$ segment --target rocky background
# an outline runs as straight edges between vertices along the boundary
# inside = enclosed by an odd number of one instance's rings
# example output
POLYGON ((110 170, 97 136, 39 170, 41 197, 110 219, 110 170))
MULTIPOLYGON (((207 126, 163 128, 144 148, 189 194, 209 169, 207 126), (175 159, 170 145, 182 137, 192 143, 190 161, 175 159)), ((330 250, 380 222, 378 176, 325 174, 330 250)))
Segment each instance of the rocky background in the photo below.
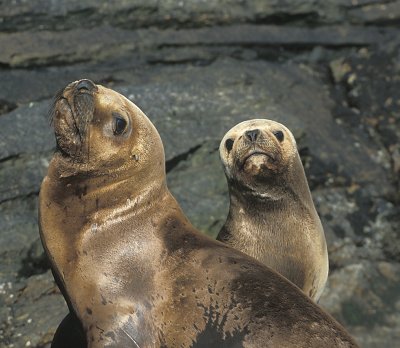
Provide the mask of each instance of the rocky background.
POLYGON ((141 107, 159 129, 165 145, 169 186, 194 224, 206 233, 215 236, 226 217, 228 206, 228 193, 217 150, 222 135, 239 121, 252 118, 270 118, 286 124, 295 134, 317 208, 324 225, 330 253, 330 277, 320 304, 349 329, 363 347, 396 347, 400 341, 400 196, 399 192, 400 156, 400 0, 184 0, 180 1, 162 0, 100 2, 95 0, 0 0, 0 347, 49 347, 55 329, 68 310, 54 283, 39 240, 37 221, 37 202, 40 184, 54 150, 54 141, 47 115, 52 96, 67 83, 80 78, 88 78, 120 91, 141 107))

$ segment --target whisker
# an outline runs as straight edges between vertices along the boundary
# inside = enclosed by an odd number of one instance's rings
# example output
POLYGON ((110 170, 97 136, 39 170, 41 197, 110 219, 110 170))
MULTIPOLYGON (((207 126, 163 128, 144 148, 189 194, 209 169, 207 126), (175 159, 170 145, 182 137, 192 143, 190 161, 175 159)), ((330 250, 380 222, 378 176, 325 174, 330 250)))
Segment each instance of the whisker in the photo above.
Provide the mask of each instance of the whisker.
POLYGON ((64 90, 64 88, 61 88, 61 89, 57 91, 52 101, 48 114, 49 125, 52 126, 54 121, 55 113, 55 107, 57 102, 62 98, 64 90))
POLYGON ((140 347, 136 340, 122 327, 121 328, 121 329, 132 342, 137 348, 141 348, 140 347))
POLYGON ((88 175, 89 169, 90 152, 90 127, 88 127, 87 132, 87 161, 86 172, 88 175))

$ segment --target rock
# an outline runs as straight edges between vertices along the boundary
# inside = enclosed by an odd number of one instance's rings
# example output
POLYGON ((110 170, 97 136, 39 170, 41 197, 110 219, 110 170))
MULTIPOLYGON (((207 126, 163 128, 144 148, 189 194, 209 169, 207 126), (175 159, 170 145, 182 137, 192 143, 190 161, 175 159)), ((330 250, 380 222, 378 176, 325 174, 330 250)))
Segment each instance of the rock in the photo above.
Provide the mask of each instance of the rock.
POLYGON ((390 1, 382 3, 382 2, 377 1, 374 3, 367 3, 363 6, 354 8, 349 10, 349 16, 352 22, 357 22, 361 23, 370 24, 391 25, 399 23, 400 17, 400 1, 390 1))
POLYGON ((169 0, 162 1, 150 0, 144 2, 137 0, 123 0, 115 1, 111 4, 100 2, 94 0, 59 2, 48 0, 40 0, 33 2, 14 2, 11 7, 6 1, 0 2, 0 31, 7 31, 41 29, 59 31, 79 27, 90 28, 107 24, 130 29, 151 26, 156 26, 161 28, 176 27, 194 27, 236 23, 265 23, 284 24, 288 23, 322 25, 337 23, 344 23, 392 25, 398 17, 398 9, 399 1, 394 0, 388 1, 383 4, 378 0, 306 0, 294 1, 271 0, 267 1, 257 0, 244 1, 240 0, 220 0, 204 1, 188 0, 180 2, 169 0))
MULTIPOLYGON (((189 46, 196 47, 212 46, 208 59, 213 56, 226 53, 232 45, 240 47, 261 47, 270 46, 285 47, 296 46, 304 49, 319 46, 331 47, 356 46, 368 46, 390 40, 398 34, 398 30, 393 29, 369 28, 335 26, 318 28, 284 27, 269 25, 243 25, 180 30, 172 29, 140 29, 133 31, 106 26, 87 29, 73 29, 62 32, 40 31, 33 33, 31 31, 0 34, 0 44, 3 48, 0 52, 0 64, 11 67, 18 67, 56 65, 95 61, 95 62, 113 59, 117 56, 125 56, 130 55, 130 59, 155 61, 154 54, 157 50, 172 47, 176 48, 189 46)), ((189 51, 183 50, 184 57, 175 58, 171 61, 186 61, 189 51)), ((191 61, 196 56, 191 53, 188 57, 191 61)), ((162 52, 156 56, 163 60, 162 52)), ((172 60, 167 56, 166 62, 172 60)), ((175 48, 175 54, 180 52, 175 48)))
MULTIPOLYGON (((400 70, 398 64, 398 54, 389 48, 377 51, 373 51, 366 49, 361 49, 353 52, 345 58, 331 62, 330 66, 333 75, 337 74, 340 69, 347 71, 337 80, 332 91, 333 98, 341 97, 343 103, 337 103, 333 110, 336 121, 346 127, 350 127, 352 132, 362 137, 368 137, 382 148, 374 156, 374 161, 384 167, 390 172, 391 180, 399 187, 399 167, 397 157, 398 140, 400 136, 400 70)), ((392 190, 392 193, 385 193, 391 196, 390 200, 395 201, 399 199, 398 190, 392 190)))
POLYGON ((7 325, 3 322, 0 325, 4 339, 4 347, 49 347, 59 322, 61 321, 68 311, 67 307, 63 298, 54 282, 53 278, 49 270, 47 273, 33 276, 16 284, 11 288, 6 290, 4 295, 8 296, 7 305, 12 307, 12 313, 8 316, 7 325))
MULTIPOLYGON (((50 121, 48 115, 50 107, 50 101, 43 101, 45 102, 33 103, 33 102, 26 106, 21 107, 8 114, 0 116, 0 161, 4 161, 4 159, 16 160, 16 158, 22 154, 34 154, 47 152, 55 147, 54 136, 49 125, 50 121)), ((0 171, 8 171, 4 162, 0 162, 0 171)), ((16 166, 25 161, 15 161, 16 166)))
POLYGON ((1 100, 0 98, 0 115, 3 114, 7 113, 11 111, 16 108, 16 105, 13 103, 5 100, 1 100))
POLYGON ((66 32, 57 33, 46 31, 39 31, 34 35, 30 32, 0 34, 0 41, 3 48, 0 54, 0 63, 9 65, 11 67, 19 67, 47 65, 51 62, 52 65, 66 64, 69 63, 90 61, 91 59, 104 60, 113 55, 116 50, 120 46, 119 50, 132 51, 137 47, 136 42, 140 42, 140 37, 137 33, 106 27, 82 30, 73 30, 66 32))
POLYGON ((17 197, 26 196, 39 193, 39 189, 41 182, 47 171, 50 159, 52 154, 50 153, 31 155, 24 155, 22 153, 2 164, 0 162, 0 203, 17 197), (20 173, 17 177, 16 173, 20 173))
MULTIPOLYGON (((139 84, 146 75, 149 68, 138 68, 137 62, 125 58, 117 57, 110 62, 96 63, 97 62, 77 63, 71 68, 70 66, 44 67, 40 69, 12 69, 1 71, 0 90, 0 99, 7 100, 13 106, 29 104, 33 102, 40 102, 46 99, 51 99, 57 91, 65 87, 68 83, 85 77, 107 86, 112 86, 116 83, 120 84, 129 82, 139 84)), ((45 110, 43 116, 47 115, 47 110, 45 110)), ((11 107, 9 111, 13 111, 14 107, 11 107)))
POLYGON ((360 263, 349 265, 330 274, 327 286, 320 300, 320 304, 337 318, 346 327, 350 328, 361 347, 378 347, 383 342, 388 346, 396 346, 399 338, 398 325, 399 321, 398 310, 400 306, 400 264, 381 262, 377 263, 365 260, 360 263))
POLYGON ((349 64, 345 63, 343 57, 339 59, 335 60, 330 63, 330 69, 335 83, 339 83, 343 81, 343 79, 347 74, 351 72, 351 68, 349 64))
POLYGON ((400 246, 398 242, 400 239, 400 209, 396 208, 391 204, 391 207, 386 211, 383 214, 379 215, 373 227, 378 228, 382 231, 381 234, 381 240, 384 253, 388 259, 393 260, 400 262, 400 246))
POLYGON ((399 29, 397 25, 400 0, 304 0, 294 1, 226 0, 216 1, 136 1, 121 0, 110 3, 88 0, 57 1, 48 0, 7 2, 0 0, 0 255, 0 345, 7 347, 48 347, 54 331, 68 310, 54 284, 39 240, 37 221, 37 201, 40 184, 55 145, 47 114, 54 94, 68 83, 81 78, 88 78, 119 91, 138 104, 157 126, 165 145, 169 186, 194 225, 214 237, 225 220, 229 203, 226 183, 218 155, 219 140, 232 126, 245 119, 260 117, 272 118, 287 125, 295 135, 317 209, 324 225, 330 258, 330 277, 320 303, 345 325, 364 348, 395 346, 399 340, 400 312, 399 289, 400 269, 399 235, 400 169, 400 98, 399 29))
POLYGON ((229 202, 228 189, 225 177, 219 157, 219 151, 218 151, 220 139, 206 141, 183 161, 180 161, 178 165, 168 172, 167 181, 169 188, 194 226, 215 238, 224 223, 228 214, 229 202))
POLYGON ((30 247, 24 259, 22 259, 22 263, 21 267, 19 271, 19 275, 23 277, 29 277, 33 275, 40 274, 44 273, 50 269, 50 263, 46 255, 45 255, 41 241, 38 236, 33 242, 30 247))
POLYGON ((389 147, 389 151, 390 151, 392 156, 393 170, 395 176, 399 177, 400 175, 400 145, 398 144, 394 145, 389 147))
POLYGON ((15 282, 19 277, 23 264, 23 259, 27 258, 27 254, 35 240, 37 240, 39 234, 37 218, 37 195, 30 195, 26 197, 22 197, 4 202, 0 204, 0 213, 2 218, 0 220, 0 236, 1 240, 0 247, 0 256, 2 260, 2 264, 0 270, 0 283, 15 282))

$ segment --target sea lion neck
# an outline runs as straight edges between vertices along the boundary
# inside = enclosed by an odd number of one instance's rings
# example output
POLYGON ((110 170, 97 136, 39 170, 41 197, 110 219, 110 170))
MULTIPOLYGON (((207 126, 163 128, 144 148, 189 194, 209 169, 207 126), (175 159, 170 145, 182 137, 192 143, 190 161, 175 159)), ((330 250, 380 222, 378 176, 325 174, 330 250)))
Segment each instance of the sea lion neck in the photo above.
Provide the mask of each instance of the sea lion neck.
POLYGON ((94 173, 81 171, 77 173, 73 173, 73 169, 68 173, 68 166, 61 160, 61 156, 54 156, 49 168, 47 178, 48 185, 52 187, 53 197, 54 201, 61 205, 68 204, 71 210, 76 210, 78 215, 80 209, 87 216, 99 213, 101 210, 124 206, 131 202, 135 202, 135 209, 140 211, 140 207, 145 201, 153 200, 157 197, 166 193, 166 186, 165 171, 164 167, 155 167, 154 170, 148 170, 142 171, 133 164, 132 167, 128 166, 123 170, 111 171, 107 173, 94 173))
POLYGON ((285 205, 287 200, 285 195, 283 196, 274 196, 267 194, 256 193, 251 190, 241 190, 239 187, 229 186, 230 200, 230 209, 236 209, 240 207, 240 210, 244 211, 245 214, 250 213, 254 209, 265 211, 273 211, 285 205))
POLYGON ((269 182, 257 183, 246 183, 236 178, 232 179, 228 178, 228 185, 231 202, 235 204, 236 203, 244 205, 248 204, 250 197, 252 204, 257 205, 265 206, 266 208, 270 206, 272 207, 279 204, 284 201, 293 193, 290 187, 280 185, 280 182, 275 180, 269 180, 269 182))
MULTIPOLYGON (((45 249, 50 256, 50 262, 59 285, 71 300, 72 306, 78 314, 83 312, 76 300, 75 277, 75 269, 89 258, 97 258, 98 265, 104 262, 103 257, 112 249, 117 256, 118 250, 113 248, 113 243, 117 240, 126 240, 126 243, 154 245, 159 240, 154 233, 150 234, 146 233, 151 227, 152 221, 148 217, 149 211, 157 212, 164 211, 160 205, 168 201, 168 206, 173 206, 173 202, 169 202, 170 194, 166 186, 165 174, 160 176, 158 171, 135 175, 105 176, 89 176, 79 175, 64 177, 60 177, 57 159, 53 158, 46 176, 41 187, 39 212, 41 237, 45 249), (93 254, 86 254, 88 250, 98 250, 93 254), (62 247, 67 245, 71 248, 62 247)), ((97 282, 100 275, 95 272, 87 279, 88 289, 97 282)), ((126 260, 136 260, 135 252, 132 248, 131 255, 125 255, 126 260)), ((148 276, 142 273, 143 279, 148 276)))

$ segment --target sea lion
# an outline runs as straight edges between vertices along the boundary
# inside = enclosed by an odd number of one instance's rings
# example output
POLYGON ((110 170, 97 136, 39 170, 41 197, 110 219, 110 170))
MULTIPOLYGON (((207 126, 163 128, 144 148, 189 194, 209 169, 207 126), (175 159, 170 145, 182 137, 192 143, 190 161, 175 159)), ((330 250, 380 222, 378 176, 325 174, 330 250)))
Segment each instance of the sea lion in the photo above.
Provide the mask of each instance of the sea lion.
POLYGON ((192 226, 167 188, 163 146, 158 132, 141 110, 126 98, 116 92, 87 80, 80 80, 69 85, 57 96, 53 107, 52 116, 57 143, 57 148, 41 186, 39 219, 41 238, 56 279, 69 305, 71 311, 60 327, 53 347, 63 347, 63 337, 68 340, 70 327, 79 331, 70 342, 75 347, 276 347, 357 347, 355 343, 342 326, 309 299, 295 286, 277 273, 250 257, 202 234, 192 226))
POLYGON ((230 208, 227 220, 218 235, 217 239, 253 257, 277 271, 295 284, 314 300, 318 300, 324 288, 328 274, 328 253, 323 228, 314 205, 294 137, 288 128, 277 122, 265 119, 255 119, 240 123, 227 132, 220 144, 219 152, 228 183, 230 196, 230 208))

